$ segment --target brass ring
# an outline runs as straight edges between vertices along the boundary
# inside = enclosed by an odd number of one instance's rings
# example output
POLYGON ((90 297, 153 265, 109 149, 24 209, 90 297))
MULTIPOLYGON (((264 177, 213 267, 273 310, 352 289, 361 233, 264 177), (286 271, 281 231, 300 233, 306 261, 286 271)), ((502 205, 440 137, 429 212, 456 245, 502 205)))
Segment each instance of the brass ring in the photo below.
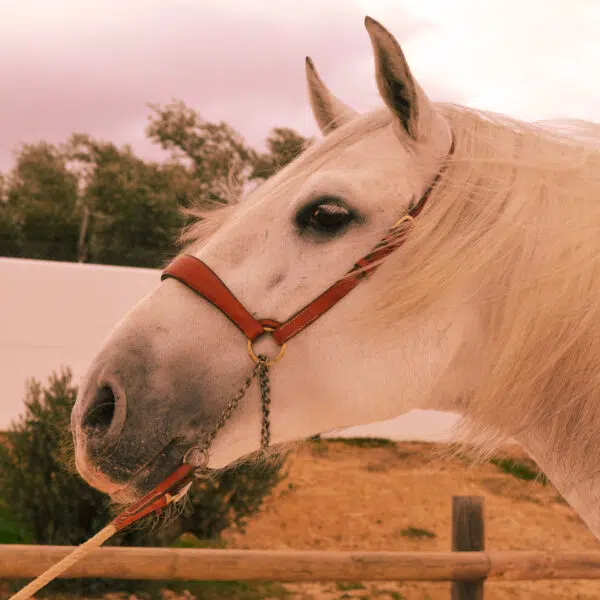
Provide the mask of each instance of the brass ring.
MULTIPOLYGON (((285 342, 281 347, 278 355, 273 359, 267 359, 265 362, 266 366, 272 366, 282 358, 285 352, 286 346, 285 342)), ((253 349, 253 341, 248 338, 247 347, 248 353, 251 358, 257 365, 260 361, 259 357, 256 355, 253 349)), ((270 332, 274 331, 274 328, 265 326, 264 328, 265 332, 270 332)))
POLYGON ((195 467, 199 469, 205 468, 209 461, 209 458, 207 449, 197 445, 189 447, 186 451, 183 456, 183 463, 190 464, 195 467), (199 454, 201 459, 200 464, 196 464, 189 462, 190 456, 195 453, 199 454))

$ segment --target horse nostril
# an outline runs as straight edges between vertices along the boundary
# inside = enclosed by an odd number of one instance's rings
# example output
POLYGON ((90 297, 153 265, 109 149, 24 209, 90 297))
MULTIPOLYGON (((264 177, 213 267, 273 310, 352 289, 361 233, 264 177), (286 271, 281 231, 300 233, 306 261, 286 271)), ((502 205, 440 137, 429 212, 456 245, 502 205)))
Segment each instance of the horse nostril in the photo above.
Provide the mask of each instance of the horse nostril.
POLYGON ((112 388, 108 385, 104 385, 98 389, 94 398, 87 410, 82 421, 82 428, 89 434, 102 435, 106 433, 113 421, 115 413, 116 403, 116 398, 112 388))

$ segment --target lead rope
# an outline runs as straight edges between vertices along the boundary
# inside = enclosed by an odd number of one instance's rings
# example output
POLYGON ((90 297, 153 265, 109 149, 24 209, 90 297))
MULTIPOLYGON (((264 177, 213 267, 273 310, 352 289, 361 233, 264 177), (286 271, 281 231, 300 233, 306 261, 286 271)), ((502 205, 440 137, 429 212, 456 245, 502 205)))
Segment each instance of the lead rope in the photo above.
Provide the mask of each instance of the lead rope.
POLYGON ((270 398, 269 367, 272 363, 263 354, 256 356, 255 366, 227 407, 211 432, 206 436, 201 444, 192 446, 184 453, 183 464, 178 469, 141 499, 125 510, 105 527, 12 596, 9 600, 28 600, 37 592, 95 549, 101 546, 116 533, 147 515, 152 513, 159 514, 167 505, 178 502, 186 495, 192 484, 192 477, 201 478, 206 475, 206 466, 208 462, 208 449, 218 432, 229 419, 250 386, 254 378, 258 377, 261 396, 262 422, 261 427, 261 449, 267 449, 270 442, 270 398))

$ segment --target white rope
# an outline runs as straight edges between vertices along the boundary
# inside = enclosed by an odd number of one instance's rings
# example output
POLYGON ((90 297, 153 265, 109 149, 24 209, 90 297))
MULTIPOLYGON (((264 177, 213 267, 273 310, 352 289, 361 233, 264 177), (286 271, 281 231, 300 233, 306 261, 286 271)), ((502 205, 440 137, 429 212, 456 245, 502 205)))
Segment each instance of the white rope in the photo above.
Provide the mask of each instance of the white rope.
MULTIPOLYGON (((69 554, 62 559, 24 587, 8 600, 29 600, 34 594, 60 575, 93 550, 99 547, 123 527, 123 523, 119 525, 114 524, 119 521, 118 517, 91 538, 76 548, 69 554)), ((169 504, 180 501, 188 492, 192 484, 191 481, 173 495, 166 493, 161 497, 165 500, 163 507, 169 504)), ((140 513, 134 520, 130 520, 130 523, 141 518, 144 513, 140 513)))
POLYGON ((91 538, 76 548, 61 560, 52 566, 39 576, 11 597, 9 600, 28 600, 37 592, 54 579, 58 577, 73 565, 94 549, 99 547, 117 532, 117 528, 111 523, 105 527, 91 538))

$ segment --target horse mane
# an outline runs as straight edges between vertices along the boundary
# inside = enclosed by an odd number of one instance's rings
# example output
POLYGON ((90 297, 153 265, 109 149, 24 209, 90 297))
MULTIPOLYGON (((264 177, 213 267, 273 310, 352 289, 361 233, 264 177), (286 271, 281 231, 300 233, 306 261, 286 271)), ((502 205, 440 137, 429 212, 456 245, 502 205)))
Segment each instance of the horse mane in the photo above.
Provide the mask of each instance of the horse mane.
MULTIPOLYGON (((443 173, 401 250, 391 255, 371 283, 373 305, 368 312, 368 324, 359 317, 355 324, 363 334, 430 310, 457 310, 450 299, 439 308, 440 298, 453 298, 453 290, 468 289, 481 311, 481 336, 477 344, 464 349, 458 360, 471 361, 479 375, 472 389, 453 409, 464 416, 455 432, 458 440, 470 441, 472 457, 485 457, 511 438, 543 439, 548 454, 537 457, 549 465, 558 465, 564 457, 563 472, 570 473, 573 482, 598 473, 597 455, 600 414, 597 391, 600 387, 600 198, 600 126, 582 121, 526 123, 500 115, 449 104, 438 104, 454 134, 454 153, 446 159, 443 173)), ((391 123, 390 112, 384 109, 361 116, 327 135, 321 143, 306 150, 299 158, 261 185, 258 202, 284 193, 319 168, 334 153, 341 152, 368 134, 391 123)), ((181 240, 196 247, 244 204, 244 200, 229 207, 212 212, 190 211, 200 222, 186 228, 181 240)))
MULTIPOLYGON (((537 458, 547 465, 556 465, 565 457, 564 470, 573 476, 567 485, 598 472, 597 450, 600 440, 592 433, 600 431, 598 396, 600 385, 600 144, 600 126, 581 121, 528 124, 502 116, 451 105, 440 105, 454 132, 455 151, 446 161, 445 171, 401 251, 386 260, 386 277, 380 277, 372 295, 378 299, 368 318, 383 326, 431 309, 440 296, 453 298, 453 290, 468 289, 481 311, 481 337, 478 343, 462 352, 459 359, 469 361, 479 376, 471 392, 456 405, 456 411, 464 416, 456 430, 457 440, 470 442, 473 457, 487 456, 511 438, 543 440, 549 454, 537 458)), ((456 310, 449 299, 441 310, 456 310)))

